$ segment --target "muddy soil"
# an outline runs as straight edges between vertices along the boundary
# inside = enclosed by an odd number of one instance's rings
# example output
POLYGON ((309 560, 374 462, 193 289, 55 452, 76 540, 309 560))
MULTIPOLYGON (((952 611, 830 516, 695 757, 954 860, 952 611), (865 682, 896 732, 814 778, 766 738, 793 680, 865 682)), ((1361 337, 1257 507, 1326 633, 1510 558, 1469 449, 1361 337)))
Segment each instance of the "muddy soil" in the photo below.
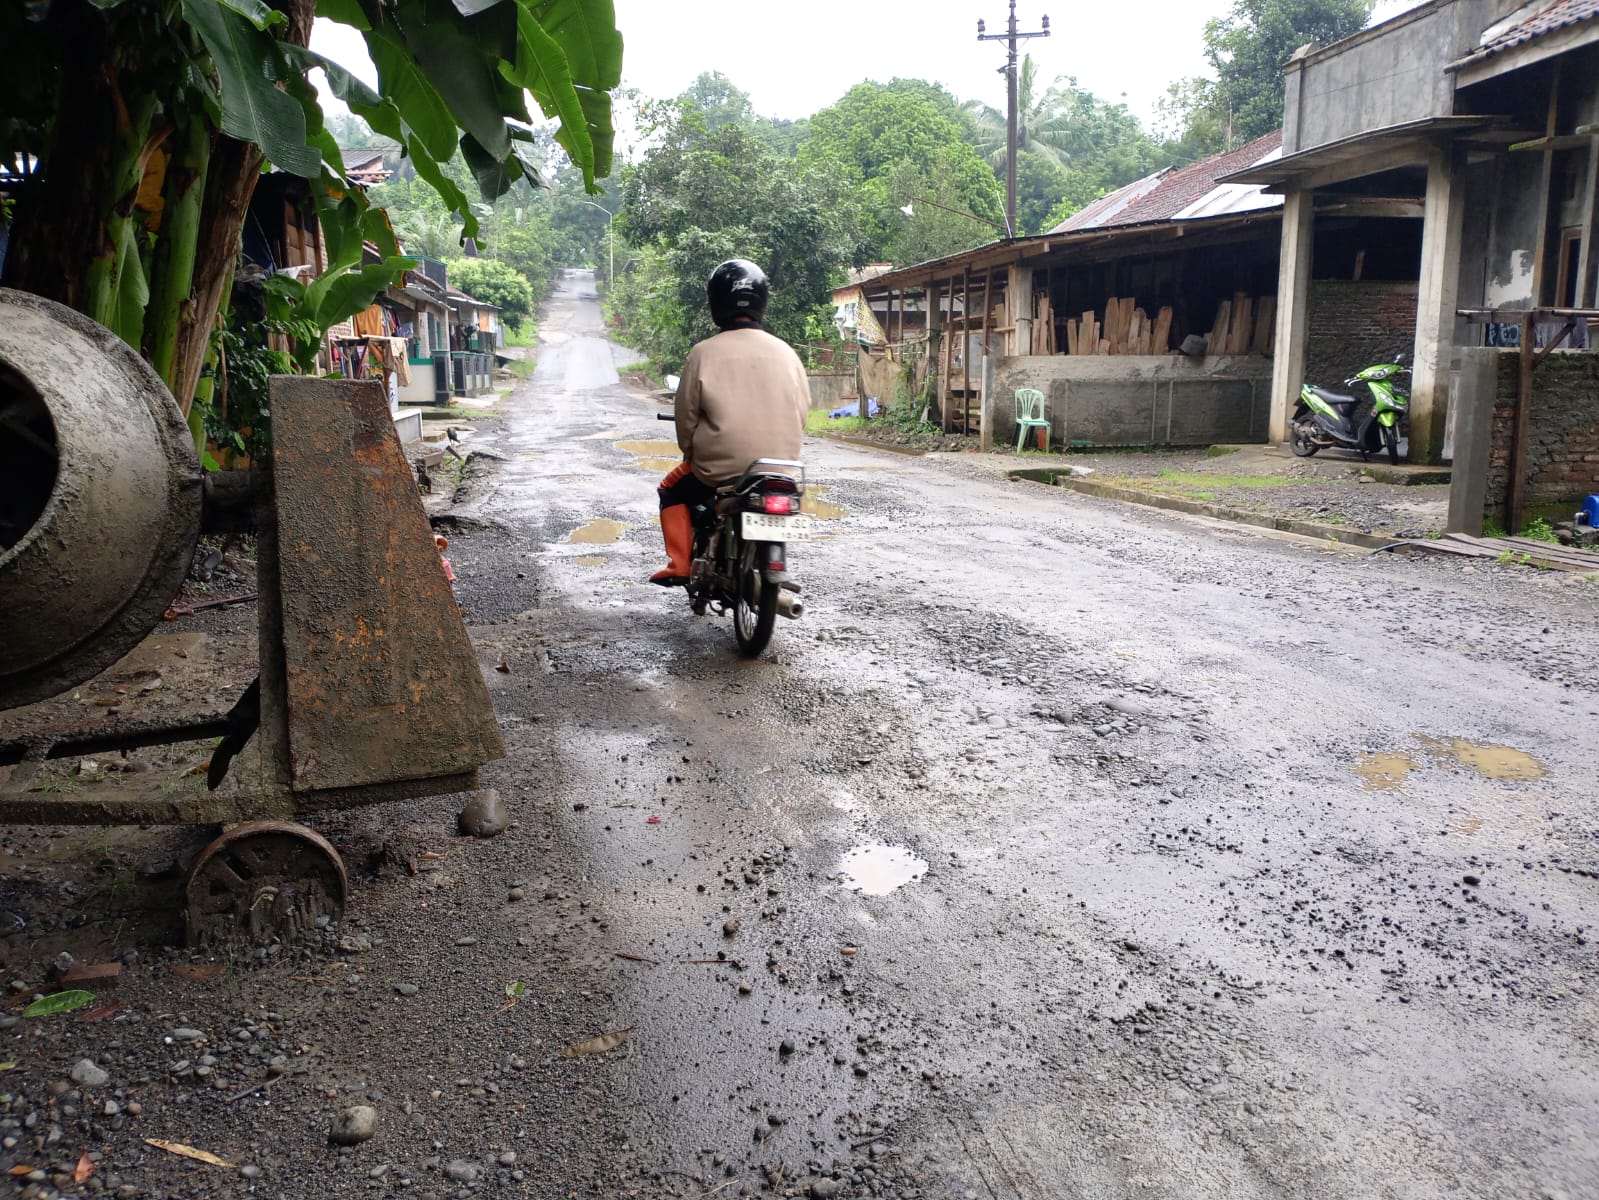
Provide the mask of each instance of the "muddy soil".
POLYGON ((543 314, 538 374, 472 436, 483 466, 441 513, 471 630, 510 752, 486 771, 518 822, 491 842, 455 834, 456 796, 349 812, 311 822, 344 852, 354 889, 343 924, 233 960, 181 949, 174 867, 206 831, 120 830, 91 853, 84 831, 8 831, 6 976, 0 1158, 30 1196, 865 1196, 959 1198, 1591 1195, 1599 1169, 1593 877, 1599 867, 1589 737, 1599 706, 1589 652, 1599 586, 1524 569, 1378 557, 1008 481, 983 455, 900 456, 818 440, 807 445, 818 539, 789 547, 809 608, 757 662, 736 657, 730 627, 643 581, 660 563, 656 402, 616 382, 631 352, 605 342, 591 286, 572 279, 543 314), (121 980, 75 1014, 21 1017, 64 948, 80 962, 120 962, 121 980), (373 1135, 342 1148, 328 1134, 353 1106, 372 1109, 373 1135), (144 1139, 199 1147, 232 1165, 203 1164, 144 1139))

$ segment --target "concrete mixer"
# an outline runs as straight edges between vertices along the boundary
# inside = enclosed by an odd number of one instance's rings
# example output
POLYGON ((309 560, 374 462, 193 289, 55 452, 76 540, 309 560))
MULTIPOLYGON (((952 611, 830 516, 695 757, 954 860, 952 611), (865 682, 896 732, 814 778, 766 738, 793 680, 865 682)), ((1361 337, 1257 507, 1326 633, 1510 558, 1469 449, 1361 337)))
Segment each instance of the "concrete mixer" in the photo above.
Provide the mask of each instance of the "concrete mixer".
POLYGON ((247 472, 202 472, 183 415, 158 376, 117 336, 72 310, 29 294, 0 289, 0 710, 32 703, 76 686, 116 663, 156 626, 181 587, 201 532, 253 532, 257 540, 259 676, 225 709, 198 711, 184 722, 153 724, 115 718, 47 736, 8 736, 0 719, 0 824, 223 823, 223 831, 191 864, 185 890, 190 942, 259 941, 291 935, 343 910, 348 877, 334 847, 292 818, 309 812, 475 789, 480 765, 505 755, 489 696, 378 383, 276 376, 271 382, 272 450, 247 472), (47 760, 214 738, 205 792, 135 799, 44 791, 32 786, 47 760))

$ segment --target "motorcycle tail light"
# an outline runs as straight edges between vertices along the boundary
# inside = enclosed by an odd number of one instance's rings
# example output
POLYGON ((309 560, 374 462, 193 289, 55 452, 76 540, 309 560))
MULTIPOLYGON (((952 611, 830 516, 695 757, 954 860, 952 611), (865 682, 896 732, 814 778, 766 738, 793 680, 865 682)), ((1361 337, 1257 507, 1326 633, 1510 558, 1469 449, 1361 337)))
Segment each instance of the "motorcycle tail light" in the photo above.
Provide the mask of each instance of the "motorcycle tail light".
POLYGON ((763 504, 764 512, 771 514, 790 514, 798 510, 799 505, 797 498, 791 495, 774 495, 768 494, 763 497, 763 504))

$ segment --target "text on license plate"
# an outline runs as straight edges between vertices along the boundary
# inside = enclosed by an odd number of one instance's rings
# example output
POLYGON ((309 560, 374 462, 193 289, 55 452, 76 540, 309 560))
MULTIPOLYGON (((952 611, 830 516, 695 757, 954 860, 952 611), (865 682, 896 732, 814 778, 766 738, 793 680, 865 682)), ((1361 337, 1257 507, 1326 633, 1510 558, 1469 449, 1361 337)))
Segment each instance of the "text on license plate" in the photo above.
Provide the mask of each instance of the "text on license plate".
POLYGON ((777 541, 782 542, 808 540, 813 536, 811 516, 805 515, 774 515, 761 513, 743 512, 742 536, 749 541, 777 541))

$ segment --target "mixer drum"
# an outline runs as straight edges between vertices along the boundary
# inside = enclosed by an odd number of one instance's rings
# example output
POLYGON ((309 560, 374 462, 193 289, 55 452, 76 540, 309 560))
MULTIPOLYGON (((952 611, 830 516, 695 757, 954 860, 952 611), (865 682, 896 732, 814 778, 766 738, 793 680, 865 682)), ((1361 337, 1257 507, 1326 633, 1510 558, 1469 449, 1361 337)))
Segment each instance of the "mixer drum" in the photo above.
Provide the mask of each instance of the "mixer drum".
POLYGON ((134 647, 154 627, 182 585, 198 537, 201 512, 201 474, 191 435, 175 400, 151 367, 113 333, 71 309, 26 293, 0 288, 0 710, 50 696, 93 677, 134 647))

